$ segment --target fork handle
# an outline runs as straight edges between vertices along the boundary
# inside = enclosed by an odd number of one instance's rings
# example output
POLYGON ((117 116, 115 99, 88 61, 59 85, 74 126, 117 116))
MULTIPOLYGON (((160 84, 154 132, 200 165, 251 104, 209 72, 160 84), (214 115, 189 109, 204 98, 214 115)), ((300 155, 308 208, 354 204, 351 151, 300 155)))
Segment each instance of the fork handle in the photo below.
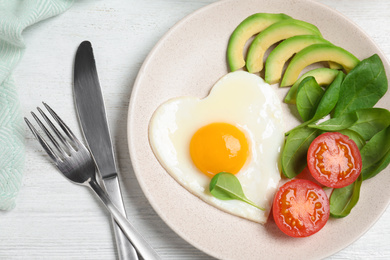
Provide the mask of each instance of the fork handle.
POLYGON ((112 202, 108 195, 99 185, 96 180, 93 179, 89 181, 89 185, 91 188, 98 196, 110 212, 120 227, 131 243, 136 249, 141 256, 145 259, 156 260, 161 258, 136 230, 132 225, 121 213, 115 206, 112 202))

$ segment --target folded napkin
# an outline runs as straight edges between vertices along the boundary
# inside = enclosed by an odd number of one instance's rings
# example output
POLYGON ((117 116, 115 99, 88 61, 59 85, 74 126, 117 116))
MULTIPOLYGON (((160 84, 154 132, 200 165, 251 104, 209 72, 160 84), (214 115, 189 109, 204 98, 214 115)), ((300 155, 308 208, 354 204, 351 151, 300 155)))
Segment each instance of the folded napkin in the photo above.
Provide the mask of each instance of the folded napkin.
POLYGON ((63 12, 71 6, 74 0, 0 0, 0 210, 9 210, 15 207, 15 199, 20 188, 24 166, 24 126, 16 87, 12 78, 11 72, 16 66, 24 53, 25 45, 21 34, 25 28, 35 23, 63 12))

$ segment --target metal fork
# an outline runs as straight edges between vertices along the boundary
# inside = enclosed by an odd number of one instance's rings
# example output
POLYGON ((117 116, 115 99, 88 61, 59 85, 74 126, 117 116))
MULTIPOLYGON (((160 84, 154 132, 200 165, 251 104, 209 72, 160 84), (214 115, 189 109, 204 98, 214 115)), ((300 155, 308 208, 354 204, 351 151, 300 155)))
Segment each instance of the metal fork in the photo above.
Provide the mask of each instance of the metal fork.
POLYGON ((130 241, 144 259, 161 259, 158 255, 113 204, 107 194, 98 183, 96 177, 96 170, 94 162, 89 151, 77 138, 57 114, 45 103, 43 104, 65 134, 65 136, 56 127, 39 107, 37 109, 48 126, 55 133, 56 139, 34 112, 31 112, 32 116, 49 139, 49 142, 37 131, 27 118, 23 118, 35 137, 53 161, 62 174, 73 183, 89 187, 93 190, 107 208, 130 241))

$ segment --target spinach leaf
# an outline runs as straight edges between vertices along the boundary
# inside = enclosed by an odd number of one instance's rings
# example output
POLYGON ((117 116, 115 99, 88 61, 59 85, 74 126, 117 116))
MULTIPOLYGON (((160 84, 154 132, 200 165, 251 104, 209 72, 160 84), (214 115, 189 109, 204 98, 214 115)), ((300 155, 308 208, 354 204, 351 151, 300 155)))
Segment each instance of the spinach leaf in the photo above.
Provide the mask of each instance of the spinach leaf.
POLYGON ((222 200, 239 200, 249 204, 259 209, 264 211, 265 209, 258 206, 251 201, 245 196, 240 183, 237 177, 231 173, 225 172, 220 172, 214 176, 211 180, 209 187, 210 193, 215 197, 222 200))
POLYGON ((319 85, 328 85, 331 83, 328 81, 333 81, 336 77, 338 73, 338 70, 334 69, 326 68, 316 68, 305 73, 300 77, 297 80, 291 87, 284 100, 285 103, 290 104, 296 104, 296 99, 298 88, 302 80, 307 77, 312 76, 314 77, 319 85))
POLYGON ((288 136, 283 149, 281 160, 283 174, 288 178, 292 178, 299 174, 305 167, 307 163, 307 152, 310 145, 313 140, 318 136, 319 132, 317 129, 313 129, 308 127, 303 127, 292 131, 288 136))
MULTIPOLYGON (((299 125, 286 133, 286 136, 290 134, 290 132, 294 130, 305 126, 314 123, 327 115, 332 111, 334 107, 337 103, 339 96, 339 90, 343 79, 345 75, 344 73, 340 71, 336 76, 334 80, 328 87, 320 100, 315 112, 314 116, 309 120, 299 125)), ((298 99, 297 101, 297 107, 298 105, 298 99)))
POLYGON ((324 93, 324 91, 317 83, 314 77, 310 76, 303 79, 298 88, 296 103, 297 108, 299 113, 303 120, 303 121, 307 121, 311 119, 314 115, 316 111, 318 105, 324 93))
POLYGON ((354 131, 360 134, 365 140, 369 140, 377 133, 385 128, 390 125, 390 113, 388 110, 381 108, 364 108, 348 113, 336 118, 332 118, 322 123, 317 125, 309 124, 309 127, 319 129, 325 131, 339 131, 345 129, 349 129, 354 131))
POLYGON ((358 119, 349 129, 353 130, 357 132, 366 140, 370 139, 377 133, 385 128, 390 125, 390 113, 388 110, 381 108, 368 108, 364 109, 360 109, 356 111, 357 117, 358 119))
POLYGON ((390 149, 379 161, 370 167, 367 168, 362 171, 361 174, 362 175, 364 180, 371 178, 375 176, 389 165, 390 161, 390 149))
POLYGON ((324 117, 330 113, 336 105, 339 99, 339 94, 341 85, 343 81, 345 75, 344 73, 340 71, 337 75, 336 77, 331 84, 327 87, 325 92, 319 103, 314 116, 313 115, 312 121, 320 119, 324 117))
POLYGON ((355 142, 359 150, 363 149, 362 148, 366 143, 365 139, 358 133, 352 130, 348 129, 343 129, 345 130, 337 131, 347 136, 355 142))
POLYGON ((364 180, 375 176, 378 172, 374 174, 373 170, 374 168, 378 169, 382 168, 383 164, 388 161, 387 157, 390 149, 390 125, 385 129, 384 129, 372 137, 361 150, 362 164, 362 171, 364 180))
POLYGON ((309 124, 308 126, 311 128, 317 129, 325 131, 337 131, 346 129, 352 126, 358 119, 356 112, 350 112, 352 113, 345 114, 342 116, 336 118, 332 118, 317 125, 315 124, 309 124))
POLYGON ((285 136, 288 136, 291 132, 303 127, 310 125, 308 124, 313 124, 313 122, 315 126, 315 123, 319 120, 310 120, 308 121, 307 121, 297 126, 290 130, 285 133, 285 136))
POLYGON ((333 117, 338 117, 358 109, 373 107, 386 92, 388 88, 388 83, 383 64, 381 60, 377 54, 375 54, 370 57, 362 61, 353 69, 346 76, 341 86, 340 93, 340 97, 342 97, 337 104, 334 111, 333 117))
POLYGON ((342 188, 334 189, 330 197, 330 212, 331 216, 337 218, 341 218, 346 217, 350 213, 352 209, 357 203, 359 199, 361 186, 363 179, 361 174, 356 181, 350 185, 342 188))

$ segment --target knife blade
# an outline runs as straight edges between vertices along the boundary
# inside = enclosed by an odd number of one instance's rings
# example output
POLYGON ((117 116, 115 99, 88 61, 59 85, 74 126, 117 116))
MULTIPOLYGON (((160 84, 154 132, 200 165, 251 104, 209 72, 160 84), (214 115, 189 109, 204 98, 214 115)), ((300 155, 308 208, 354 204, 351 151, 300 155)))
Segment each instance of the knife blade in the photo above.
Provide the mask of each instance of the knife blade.
MULTIPOLYGON (((74 96, 77 112, 83 133, 102 179, 106 190, 115 205, 126 218, 126 214, 119 183, 118 174, 109 128, 106 115, 103 97, 98 77, 95 61, 91 44, 89 41, 85 41, 80 44, 76 53, 74 68, 74 96)), ((138 260, 137 252, 113 219, 112 218, 119 258, 125 260, 138 260)))

